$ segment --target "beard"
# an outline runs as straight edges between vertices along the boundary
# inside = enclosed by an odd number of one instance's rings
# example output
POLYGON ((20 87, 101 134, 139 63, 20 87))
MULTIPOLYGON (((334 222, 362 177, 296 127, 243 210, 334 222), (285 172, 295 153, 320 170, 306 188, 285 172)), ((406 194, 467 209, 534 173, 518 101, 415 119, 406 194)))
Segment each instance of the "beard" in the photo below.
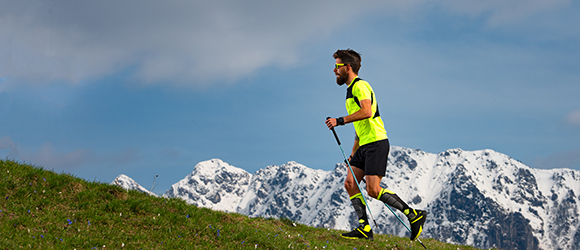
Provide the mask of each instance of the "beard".
POLYGON ((341 86, 345 84, 346 84, 346 83, 348 79, 348 74, 347 76, 346 72, 342 72, 337 76, 336 81, 339 86, 341 86))

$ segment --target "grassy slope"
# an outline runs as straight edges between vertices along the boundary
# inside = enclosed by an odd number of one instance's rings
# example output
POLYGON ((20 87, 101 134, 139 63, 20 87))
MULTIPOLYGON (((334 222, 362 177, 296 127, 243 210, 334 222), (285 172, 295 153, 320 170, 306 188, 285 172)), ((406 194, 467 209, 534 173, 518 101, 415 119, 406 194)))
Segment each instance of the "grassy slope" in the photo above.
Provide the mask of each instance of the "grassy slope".
MULTIPOLYGON (((309 227, 286 220, 251 218, 238 214, 219 212, 190 205, 179 199, 156 198, 134 191, 127 191, 116 186, 100 183, 90 182, 65 174, 59 174, 36 167, 7 160, 0 160, 0 249, 17 249, 21 248, 46 249, 244 249, 423 249, 419 242, 412 242, 408 239, 387 235, 375 235, 375 241, 347 240, 340 237, 341 231, 309 227)), ((424 239, 423 242, 431 249, 475 249, 475 248, 442 243, 431 239, 424 239)))

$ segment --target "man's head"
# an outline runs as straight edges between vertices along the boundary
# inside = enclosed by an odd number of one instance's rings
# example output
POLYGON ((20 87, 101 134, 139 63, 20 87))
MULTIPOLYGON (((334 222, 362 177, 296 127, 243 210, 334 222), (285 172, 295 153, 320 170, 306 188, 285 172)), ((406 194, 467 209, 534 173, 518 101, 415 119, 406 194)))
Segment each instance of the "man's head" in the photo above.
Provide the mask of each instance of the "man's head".
POLYGON ((342 85, 347 84, 347 81, 352 80, 357 75, 361 65, 360 66, 361 59, 360 54, 350 49, 345 50, 337 50, 333 56, 336 60, 336 66, 334 71, 337 77, 337 84, 342 85))
POLYGON ((361 58, 360 54, 353 50, 352 49, 342 50, 338 49, 334 54, 333 57, 336 59, 341 59, 341 60, 343 64, 347 64, 351 67, 353 72, 358 75, 359 70, 361 66, 361 58))

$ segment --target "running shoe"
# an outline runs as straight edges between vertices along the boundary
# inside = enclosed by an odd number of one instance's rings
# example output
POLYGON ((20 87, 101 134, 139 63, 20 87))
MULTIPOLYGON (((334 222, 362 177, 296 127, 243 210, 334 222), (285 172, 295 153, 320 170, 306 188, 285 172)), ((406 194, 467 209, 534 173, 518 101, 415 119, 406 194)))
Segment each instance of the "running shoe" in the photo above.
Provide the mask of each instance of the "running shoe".
POLYGON ((413 209, 411 212, 409 220, 411 225, 411 235, 409 239, 414 240, 418 238, 422 232, 423 226, 426 220, 427 215, 427 211, 413 209))
POLYGON ((368 224, 366 225, 361 225, 352 231, 348 233, 344 233, 343 232, 342 237, 349 239, 364 239, 373 240, 373 233, 371 228, 368 224))

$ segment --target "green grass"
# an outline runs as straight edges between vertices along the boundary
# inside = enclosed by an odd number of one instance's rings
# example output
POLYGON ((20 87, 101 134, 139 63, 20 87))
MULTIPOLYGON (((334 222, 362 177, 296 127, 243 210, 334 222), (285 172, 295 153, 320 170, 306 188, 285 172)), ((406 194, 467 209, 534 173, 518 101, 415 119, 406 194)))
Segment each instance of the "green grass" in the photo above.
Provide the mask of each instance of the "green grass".
MULTIPOLYGON (((152 197, 136 191, 128 191, 113 185, 87 181, 67 174, 61 174, 9 160, 0 160, 0 249, 214 249, 423 249, 419 242, 412 242, 407 238, 402 238, 389 235, 375 235, 375 241, 347 240, 340 237, 341 231, 310 227, 298 224, 286 219, 279 220, 275 219, 252 218, 242 215, 215 211, 186 204, 183 200, 152 197)), ((423 243, 431 249, 477 249, 472 247, 445 244, 432 239, 423 239, 423 243)))

